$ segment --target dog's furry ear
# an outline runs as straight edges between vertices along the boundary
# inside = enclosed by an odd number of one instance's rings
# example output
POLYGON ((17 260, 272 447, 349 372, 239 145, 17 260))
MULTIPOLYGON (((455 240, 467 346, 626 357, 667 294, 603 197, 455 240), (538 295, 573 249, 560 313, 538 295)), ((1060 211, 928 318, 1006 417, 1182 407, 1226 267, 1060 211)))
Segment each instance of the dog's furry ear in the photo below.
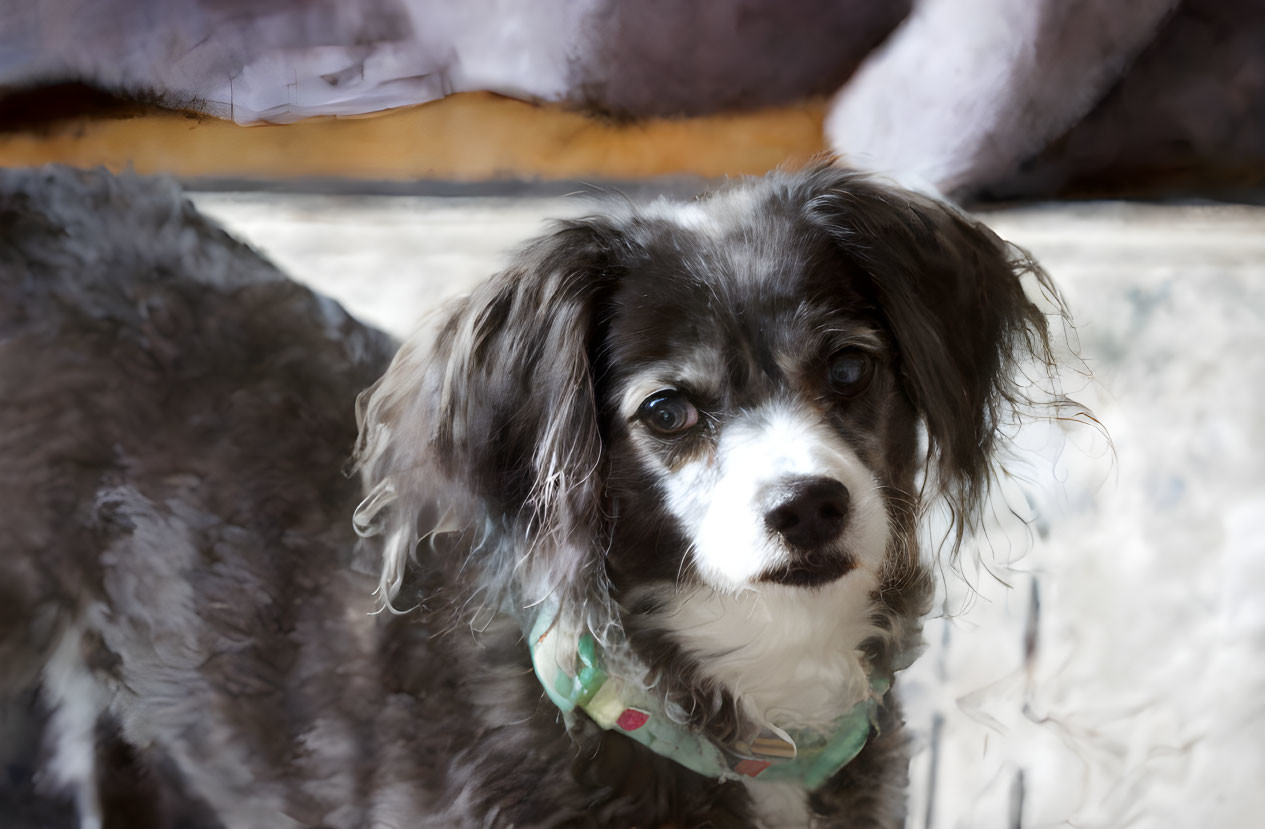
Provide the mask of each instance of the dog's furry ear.
POLYGON ((465 532, 470 557, 459 565, 488 591, 515 591, 515 596, 487 595, 488 600, 540 601, 550 596, 567 606, 580 607, 607 596, 603 563, 593 552, 603 544, 602 453, 589 352, 594 333, 597 300, 616 273, 612 263, 620 241, 613 227, 597 218, 560 223, 552 233, 526 246, 508 269, 482 285, 438 320, 438 324, 405 344, 382 379, 362 395, 358 405, 360 436, 357 458, 368 496, 355 517, 361 535, 384 535, 381 595, 388 604, 396 596, 419 540, 434 532, 465 532))
POLYGON ((834 238, 852 265, 864 273, 875 303, 893 333, 904 387, 925 422, 928 440, 928 482, 947 498, 954 515, 956 542, 977 518, 990 482, 1000 426, 1010 414, 1034 402, 1020 376, 1021 365, 1034 361, 1048 377, 1053 364, 1045 315, 1026 295, 1020 279, 1027 274, 1062 315, 1062 303, 1048 278, 1029 257, 1000 239, 984 225, 935 200, 882 185, 851 171, 824 168, 810 175, 813 190, 806 200, 810 217, 834 238))

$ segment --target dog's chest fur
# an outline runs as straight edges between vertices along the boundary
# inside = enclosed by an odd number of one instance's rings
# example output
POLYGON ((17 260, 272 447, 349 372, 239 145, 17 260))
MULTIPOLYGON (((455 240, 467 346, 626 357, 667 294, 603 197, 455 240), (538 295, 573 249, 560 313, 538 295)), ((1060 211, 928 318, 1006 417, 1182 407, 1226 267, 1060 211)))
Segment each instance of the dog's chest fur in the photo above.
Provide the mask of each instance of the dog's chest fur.
POLYGON ((699 587, 672 598, 661 620, 670 637, 697 660, 708 676, 740 698, 750 717, 787 729, 826 728, 868 694, 868 670, 859 646, 876 632, 867 611, 874 578, 859 578, 835 583, 808 594, 794 588, 773 588, 732 596, 699 587))

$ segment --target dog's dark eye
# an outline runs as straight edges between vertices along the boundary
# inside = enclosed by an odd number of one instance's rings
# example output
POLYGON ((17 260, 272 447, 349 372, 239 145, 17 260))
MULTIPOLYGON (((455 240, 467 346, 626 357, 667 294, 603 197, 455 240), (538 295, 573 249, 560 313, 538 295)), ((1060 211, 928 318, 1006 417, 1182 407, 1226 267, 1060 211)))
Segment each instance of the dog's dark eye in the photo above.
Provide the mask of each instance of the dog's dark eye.
POLYGON ((655 393, 643 401, 638 411, 638 417, 652 430, 661 434, 670 435, 681 433, 697 425, 699 418, 699 411, 681 392, 674 390, 664 390, 655 393))
POLYGON ((873 373, 873 362, 869 354, 859 349, 851 348, 837 353, 830 360, 827 371, 829 384, 833 390, 843 395, 852 396, 859 394, 867 388, 873 373))

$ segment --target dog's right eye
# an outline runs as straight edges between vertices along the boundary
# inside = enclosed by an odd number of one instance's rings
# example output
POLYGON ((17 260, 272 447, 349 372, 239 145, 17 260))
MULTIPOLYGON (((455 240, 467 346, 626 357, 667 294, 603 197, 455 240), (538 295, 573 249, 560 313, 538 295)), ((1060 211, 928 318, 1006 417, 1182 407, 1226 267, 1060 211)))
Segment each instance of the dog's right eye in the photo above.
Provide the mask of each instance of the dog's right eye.
POLYGON ((836 392, 847 397, 854 397, 865 391, 869 384, 874 370, 873 360, 867 353, 857 348, 847 348, 835 355, 831 360, 827 370, 827 378, 830 385, 836 392))
POLYGON ((695 426, 699 421, 699 413, 696 407, 678 390, 662 390, 645 399, 639 407, 637 415, 651 430, 664 435, 673 435, 681 433, 695 426))

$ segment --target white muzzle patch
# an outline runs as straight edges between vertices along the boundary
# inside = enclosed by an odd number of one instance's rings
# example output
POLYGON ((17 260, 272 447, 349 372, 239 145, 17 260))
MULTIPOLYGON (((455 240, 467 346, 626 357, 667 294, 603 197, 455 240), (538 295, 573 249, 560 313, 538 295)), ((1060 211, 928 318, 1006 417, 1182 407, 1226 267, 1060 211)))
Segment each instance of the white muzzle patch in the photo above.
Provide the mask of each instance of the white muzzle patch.
POLYGON ((693 563, 706 583, 716 589, 733 593, 755 585, 761 575, 791 564, 793 552, 789 545, 766 525, 766 512, 777 505, 769 498, 789 481, 811 477, 837 480, 848 489, 849 502, 846 522, 834 547, 852 557, 857 567, 876 574, 888 542, 888 521, 874 477, 855 453, 825 422, 808 408, 783 402, 746 412, 724 427, 714 451, 677 469, 663 471, 668 508, 681 523, 690 538, 693 563))

